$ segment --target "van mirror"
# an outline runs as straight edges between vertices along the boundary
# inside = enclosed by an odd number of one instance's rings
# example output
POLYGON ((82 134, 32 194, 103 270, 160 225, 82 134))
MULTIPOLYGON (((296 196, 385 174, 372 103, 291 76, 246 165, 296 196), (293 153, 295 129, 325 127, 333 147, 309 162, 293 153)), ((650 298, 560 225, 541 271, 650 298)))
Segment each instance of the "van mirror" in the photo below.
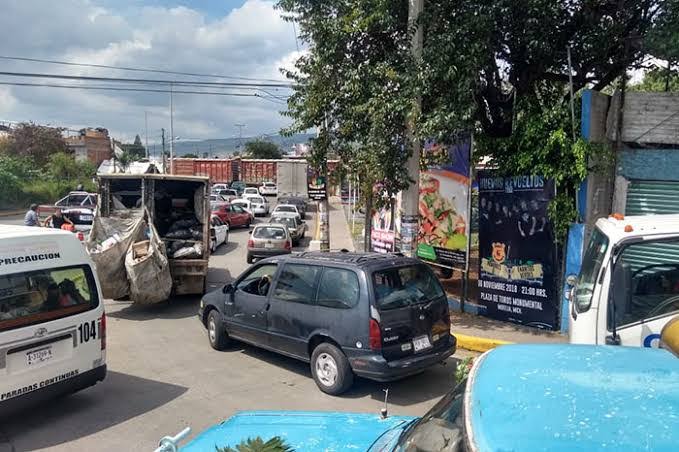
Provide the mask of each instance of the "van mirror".
POLYGON ((673 353, 675 356, 679 357, 679 316, 670 320, 663 328, 661 332, 660 343, 660 348, 666 349, 673 353))
POLYGON ((231 284, 227 284, 223 287, 222 291, 224 294, 228 294, 232 292, 233 290, 233 285, 231 284))
POLYGON ((575 285, 577 281, 577 275, 573 274, 571 274, 566 277, 566 284, 570 286, 575 286, 575 285))

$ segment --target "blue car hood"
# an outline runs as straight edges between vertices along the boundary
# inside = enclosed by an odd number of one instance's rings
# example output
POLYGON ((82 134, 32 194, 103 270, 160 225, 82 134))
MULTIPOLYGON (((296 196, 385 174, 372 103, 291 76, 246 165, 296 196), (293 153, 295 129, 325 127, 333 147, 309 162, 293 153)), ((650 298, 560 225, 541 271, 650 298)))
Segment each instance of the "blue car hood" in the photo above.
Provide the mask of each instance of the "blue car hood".
POLYGON ((297 452, 312 451, 338 451, 342 450, 365 451, 385 432, 393 428, 401 428, 414 417, 392 416, 382 420, 379 415, 330 412, 251 411, 236 414, 220 424, 212 426, 198 435, 181 450, 185 452, 194 451, 215 451, 215 446, 224 447, 229 446, 234 447, 242 441, 251 438, 260 437, 265 441, 276 436, 280 437, 297 452))

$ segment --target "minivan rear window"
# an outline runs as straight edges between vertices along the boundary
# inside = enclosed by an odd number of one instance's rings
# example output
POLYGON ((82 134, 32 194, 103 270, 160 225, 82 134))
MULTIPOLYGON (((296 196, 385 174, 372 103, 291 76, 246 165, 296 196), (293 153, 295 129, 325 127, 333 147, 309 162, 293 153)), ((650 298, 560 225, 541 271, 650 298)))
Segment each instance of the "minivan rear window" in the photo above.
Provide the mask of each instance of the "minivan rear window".
POLYGON ((446 295, 436 277, 429 267, 423 264, 417 264, 377 271, 373 275, 373 281, 377 308, 384 310, 399 308, 430 301, 446 295))
POLYGON ((29 272, 0 275, 0 332, 66 317, 96 308, 99 302, 96 286, 93 275, 88 265, 43 269, 29 272))

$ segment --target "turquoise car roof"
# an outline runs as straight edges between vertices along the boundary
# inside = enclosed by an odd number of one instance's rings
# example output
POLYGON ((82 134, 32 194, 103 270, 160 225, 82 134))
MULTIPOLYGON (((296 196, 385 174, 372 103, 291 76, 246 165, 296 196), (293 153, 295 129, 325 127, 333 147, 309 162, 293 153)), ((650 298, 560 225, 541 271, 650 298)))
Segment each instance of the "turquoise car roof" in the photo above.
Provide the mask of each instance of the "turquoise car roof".
POLYGON ((467 433, 474 451, 575 451, 631 451, 636 450, 679 451, 679 360, 665 350, 612 346, 562 345, 510 345, 500 347, 482 356, 469 376, 465 401, 467 433))

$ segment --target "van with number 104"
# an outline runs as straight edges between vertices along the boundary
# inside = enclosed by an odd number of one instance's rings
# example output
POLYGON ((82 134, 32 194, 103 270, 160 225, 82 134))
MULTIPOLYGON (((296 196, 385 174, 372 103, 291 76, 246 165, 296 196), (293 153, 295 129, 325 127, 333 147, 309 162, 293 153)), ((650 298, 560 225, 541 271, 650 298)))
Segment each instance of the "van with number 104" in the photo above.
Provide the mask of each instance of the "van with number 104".
POLYGON ((54 229, 18 226, 0 226, 0 416, 43 400, 89 387, 104 379, 106 374, 106 322, 101 291, 93 264, 80 242, 72 233, 54 229))

